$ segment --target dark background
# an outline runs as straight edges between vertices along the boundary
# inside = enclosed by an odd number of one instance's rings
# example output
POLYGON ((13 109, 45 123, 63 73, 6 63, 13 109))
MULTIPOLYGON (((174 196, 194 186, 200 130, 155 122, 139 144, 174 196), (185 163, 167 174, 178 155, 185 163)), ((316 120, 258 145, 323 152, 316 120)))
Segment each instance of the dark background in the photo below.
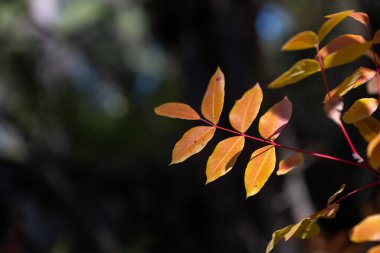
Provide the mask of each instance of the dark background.
MULTIPOLYGON (((348 9, 368 11, 373 27, 379 27, 378 13, 380 5, 377 1, 280 0, 276 1, 242 0, 61 0, 0 0, 0 252, 102 253, 217 252, 264 252, 273 231, 297 221, 324 206, 329 196, 345 182, 349 191, 375 180, 372 174, 344 164, 307 157, 304 166, 284 177, 273 176, 258 195, 246 200, 243 181, 244 169, 251 152, 261 144, 249 142, 234 168, 228 175, 205 187, 205 168, 207 159, 218 141, 230 135, 218 131, 216 137, 201 153, 178 165, 168 166, 173 146, 184 132, 196 123, 164 118, 154 115, 153 108, 165 102, 176 101, 186 102, 198 110, 209 79, 219 64, 226 76, 226 99, 221 125, 228 126, 228 112, 237 98, 258 81, 264 89, 264 99, 260 114, 286 95, 294 103, 292 120, 278 141, 283 144, 350 159, 350 151, 339 129, 324 117, 322 106, 324 91, 320 75, 309 77, 298 84, 277 90, 266 90, 266 85, 302 57, 313 57, 313 52, 280 52, 281 45, 292 35, 303 30, 317 30, 325 15, 348 9)), ((366 214, 375 210, 374 191, 366 191, 344 202, 337 218, 322 223, 322 236, 305 242, 295 240, 278 244, 277 252, 358 252, 364 248, 348 243, 348 230, 366 214)), ((357 62, 327 71, 330 84, 334 87, 360 65, 373 67, 372 63, 363 57, 357 62)), ((348 20, 340 24, 328 38, 344 33, 361 31, 360 25, 348 20)), ((365 144, 353 126, 346 126, 361 154, 365 154, 365 144)), ((354 99, 367 94, 364 86, 346 97, 346 109, 354 99)), ((257 122, 247 133, 257 135, 257 122)), ((290 154, 279 150, 278 159, 290 154)))

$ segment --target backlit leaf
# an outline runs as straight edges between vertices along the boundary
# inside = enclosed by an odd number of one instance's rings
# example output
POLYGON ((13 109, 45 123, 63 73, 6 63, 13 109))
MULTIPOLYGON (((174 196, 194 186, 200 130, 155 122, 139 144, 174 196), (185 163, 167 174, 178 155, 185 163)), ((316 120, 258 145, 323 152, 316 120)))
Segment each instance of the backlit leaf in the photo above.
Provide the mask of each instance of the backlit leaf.
POLYGON ((353 12, 353 10, 347 10, 349 11, 345 11, 337 13, 331 14, 324 17, 328 18, 328 20, 323 24, 319 30, 318 35, 319 41, 321 42, 331 30, 353 12))
POLYGON ((319 62, 313 59, 304 59, 295 63, 289 70, 285 72, 273 81, 268 85, 268 88, 278 88, 295 83, 319 71, 320 71, 320 67, 319 62))
POLYGON ((292 104, 286 97, 277 103, 273 106, 260 118, 259 125, 259 132, 262 137, 266 139, 273 140, 277 138, 290 119, 292 112, 292 104))
POLYGON ((361 242, 376 241, 380 241, 380 214, 376 214, 367 217, 354 227, 350 236, 351 241, 358 243, 361 242))
POLYGON ((380 168, 380 132, 375 138, 371 140, 367 147, 367 151, 368 163, 373 169, 379 170, 380 168))
POLYGON ((342 118, 345 122, 350 124, 361 120, 370 116, 376 111, 378 107, 378 103, 377 99, 371 98, 363 98, 355 101, 353 105, 345 112, 342 118))
POLYGON ((351 62, 355 60, 366 53, 366 51, 370 48, 371 44, 371 42, 364 42, 366 43, 361 43, 352 45, 339 50, 325 57, 323 61, 324 63, 325 68, 329 68, 334 67, 345 64, 351 62))
POLYGON ((284 236, 285 241, 287 241, 294 236, 299 238, 304 239, 316 236, 319 234, 320 230, 319 226, 315 223, 315 221, 309 218, 305 218, 293 226, 284 236))
POLYGON ((219 142, 211 156, 209 157, 206 168, 206 172, 207 180, 206 184, 211 182, 215 180, 229 172, 232 168, 236 160, 240 154, 244 147, 245 139, 241 136, 234 136, 236 137, 231 137, 220 142, 219 142))
POLYGON ((377 245, 372 247, 366 252, 369 253, 380 253, 380 245, 377 245))
POLYGON ((225 89, 224 91, 225 83, 224 75, 219 66, 216 71, 213 75, 210 80, 206 91, 203 98, 201 107, 201 111, 204 117, 212 123, 217 124, 219 120, 220 116, 222 112, 224 101, 224 97, 225 89))
POLYGON ((216 128, 207 126, 199 126, 189 129, 183 136, 175 145, 172 155, 172 159, 171 164, 179 163, 182 162, 191 156, 201 151, 207 144, 212 138, 215 132, 216 128))
POLYGON ((380 121, 375 118, 371 116, 354 123, 354 126, 358 128, 360 133, 364 139, 368 142, 369 142, 376 137, 379 132, 380 134, 380 121))
POLYGON ((324 219, 330 219, 335 218, 336 214, 339 209, 340 205, 338 204, 331 204, 327 206, 327 207, 320 211, 316 213, 311 216, 310 217, 310 218, 315 219, 323 218, 324 219))
POLYGON ((295 168, 303 165, 304 161, 304 157, 302 153, 296 153, 280 161, 279 166, 279 168, 276 173, 278 175, 282 175, 286 174, 295 168))
POLYGON ((272 251, 275 246, 280 240, 284 238, 285 234, 287 234, 289 231, 293 226, 294 225, 290 225, 286 227, 276 231, 272 234, 272 238, 270 242, 268 244, 266 249, 266 253, 268 253, 272 251))
POLYGON ((337 196, 341 193, 342 193, 345 188, 346 185, 344 183, 338 190, 338 191, 333 194, 333 195, 329 197, 327 204, 328 206, 332 203, 333 203, 337 196))
POLYGON ((366 41, 362 36, 353 34, 346 34, 337 37, 332 40, 325 46, 320 50, 316 57, 320 57, 325 58, 325 57, 334 53, 342 49, 352 45, 365 43, 366 41))
POLYGON ((323 108, 326 115, 329 118, 333 121, 338 125, 342 124, 341 123, 341 114, 344 106, 342 98, 337 96, 334 96, 325 103, 323 108))
POLYGON ((260 85, 257 83, 254 87, 249 90, 243 95, 241 99, 237 100, 231 111, 229 115, 229 119, 231 124, 233 128, 240 132, 244 133, 249 128, 253 121, 256 117, 262 102, 263 94, 260 85))
POLYGON ((183 103, 180 103, 172 102, 170 103, 166 103, 159 106, 154 109, 154 110, 157 115, 169 117, 173 118, 177 118, 189 120, 197 120, 201 119, 197 112, 188 105, 183 103))
POLYGON ((312 31, 305 31, 299 33, 295 35, 291 38, 282 46, 281 50, 285 51, 296 50, 301 50, 315 47, 318 43, 318 37, 316 33, 312 31))
POLYGON ((373 38, 372 43, 375 44, 380 44, 380 29, 376 31, 373 38))
POLYGON ((275 150, 274 146, 269 145, 258 149, 252 153, 250 160, 246 168, 245 173, 245 181, 246 195, 247 197, 252 196, 258 193, 264 185, 272 173, 275 167, 276 157, 275 150))
POLYGON ((350 14, 350 17, 356 20, 366 26, 370 25, 369 24, 369 19, 367 14, 363 12, 355 12, 350 14))

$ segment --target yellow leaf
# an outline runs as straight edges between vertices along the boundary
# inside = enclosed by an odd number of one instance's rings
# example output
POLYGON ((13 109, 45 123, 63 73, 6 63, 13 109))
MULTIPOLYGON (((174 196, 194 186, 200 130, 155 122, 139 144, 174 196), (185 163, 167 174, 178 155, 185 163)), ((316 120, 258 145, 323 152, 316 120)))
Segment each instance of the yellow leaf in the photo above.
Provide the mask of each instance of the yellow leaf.
POLYGON ((328 20, 323 24, 319 30, 318 35, 319 41, 321 42, 331 30, 348 16, 355 11, 351 10, 348 10, 349 11, 338 12, 340 13, 331 14, 324 17, 328 18, 328 20))
POLYGON ((320 230, 319 226, 315 223, 315 221, 309 218, 305 218, 293 226, 284 236, 285 241, 287 241, 294 236, 299 238, 304 239, 316 236, 319 234, 320 230))
POLYGON ((266 249, 266 253, 268 253, 273 250, 274 246, 282 239, 284 238, 285 234, 289 232, 289 231, 293 226, 294 225, 290 225, 286 227, 276 231, 272 234, 272 238, 270 242, 268 244, 266 249))
POLYGON ((237 159, 244 147, 245 139, 241 136, 234 136, 236 137, 231 137, 220 142, 219 143, 212 154, 209 158, 207 163, 206 170, 207 181, 206 184, 211 182, 215 180, 229 172, 232 168, 237 159))
POLYGON ((380 253, 380 245, 377 245, 372 247, 366 252, 369 253, 380 253))
POLYGON ((275 150, 274 146, 269 145, 258 149, 252 153, 251 158, 246 168, 245 173, 245 181, 246 195, 247 197, 252 196, 258 193, 264 185, 272 173, 274 169, 276 160, 275 150))
POLYGON ((291 84, 295 83, 319 71, 320 71, 320 67, 319 62, 313 59, 304 59, 295 63, 289 70, 285 72, 273 81, 268 85, 268 88, 278 88, 291 84))
POLYGON ((380 169, 380 133, 378 133, 376 137, 370 141, 370 142, 367 147, 367 151, 368 163, 373 169, 378 170, 380 169))
POLYGON ((157 115, 169 117, 173 118, 177 118, 189 120, 197 120, 201 119, 197 112, 188 105, 183 103, 179 103, 173 102, 171 103, 166 103, 159 106, 154 109, 154 110, 157 115))
POLYGON ((378 103, 377 99, 371 98, 363 98, 355 101, 353 105, 345 112, 342 118, 345 122, 350 124, 361 120, 370 116, 376 111, 378 107, 378 103))
POLYGON ((351 241, 358 243, 362 242, 375 241, 380 241, 380 214, 376 214, 367 217, 354 227, 350 236, 351 241))
POLYGON ((328 207, 331 203, 333 203, 333 202, 340 193, 344 191, 342 190, 344 190, 346 185, 344 183, 338 190, 338 191, 333 194, 333 195, 329 197, 327 204, 328 207))
POLYGON ((339 209, 340 205, 338 204, 331 204, 327 206, 327 207, 320 211, 316 213, 311 216, 310 217, 310 218, 315 219, 323 218, 324 219, 330 219, 335 217, 337 212, 339 209))
POLYGON ((231 124, 233 128, 242 133, 244 133, 249 128, 253 121, 256 117, 262 102, 263 94, 260 85, 257 83, 256 85, 245 93, 241 99, 237 100, 231 111, 229 115, 229 119, 231 124))
POLYGON ((368 142, 369 142, 376 137, 379 132, 380 134, 380 121, 375 118, 371 116, 367 118, 366 118, 354 123, 354 126, 358 128, 360 133, 364 139, 368 142))
POLYGON ((183 136, 175 145, 172 155, 172 159, 171 164, 174 164, 182 162, 191 156, 201 151, 207 144, 212 138, 215 132, 216 128, 207 126, 199 126, 189 129, 183 136))
POLYGON ((281 50, 285 51, 296 50, 301 50, 315 47, 318 43, 318 37, 315 32, 311 31, 305 31, 299 33, 295 35, 291 38, 282 46, 281 50))
POLYGON ((266 139, 273 140, 277 138, 290 119, 292 112, 292 104, 286 97, 277 103, 273 106, 260 118, 259 125, 259 132, 262 137, 266 139))
POLYGON ((329 68, 335 67, 341 65, 351 62, 355 60, 361 56, 366 53, 366 51, 370 48, 371 44, 371 42, 364 42, 366 43, 362 43, 354 44, 352 45, 339 50, 325 57, 323 61, 326 69, 329 68))
POLYGON ((205 118, 214 124, 218 123, 220 116, 222 112, 224 100, 224 92, 225 82, 224 75, 219 66, 216 71, 210 80, 206 91, 203 98, 201 108, 202 113, 205 118))
POLYGON ((286 174, 295 168, 303 165, 304 161, 304 157, 302 153, 297 153, 295 154, 290 156, 285 158, 286 159, 281 160, 279 164, 279 168, 276 173, 278 175, 282 175, 286 174))
POLYGON ((367 14, 363 12, 353 12, 355 13, 351 13, 350 16, 352 18, 366 26, 370 25, 369 24, 369 19, 367 14))
POLYGON ((361 44, 366 42, 366 41, 362 36, 353 34, 346 34, 339 36, 330 41, 327 45, 322 48, 317 55, 316 58, 319 57, 325 58, 325 57, 334 53, 344 48, 357 44, 361 44))
POLYGON ((372 43, 375 44, 380 44, 380 29, 376 31, 373 38, 372 43))

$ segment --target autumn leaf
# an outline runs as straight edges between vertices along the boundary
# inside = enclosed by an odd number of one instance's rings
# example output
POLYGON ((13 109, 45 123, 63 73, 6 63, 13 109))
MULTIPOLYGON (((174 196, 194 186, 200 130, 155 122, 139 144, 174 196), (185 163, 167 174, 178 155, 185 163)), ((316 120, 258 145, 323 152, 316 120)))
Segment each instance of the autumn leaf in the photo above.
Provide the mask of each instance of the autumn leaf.
POLYGON ((369 24, 369 19, 367 14, 363 12, 353 12, 355 13, 351 13, 349 16, 359 22, 366 26, 370 25, 369 24))
POLYGON ((276 231, 272 234, 272 238, 270 242, 268 244, 266 249, 266 253, 268 253, 272 251, 275 246, 280 240, 284 238, 285 234, 289 232, 289 231, 293 226, 294 225, 290 225, 286 227, 276 231))
POLYGON ((319 226, 315 223, 315 220, 309 218, 305 218, 293 226, 292 227, 284 236, 285 241, 287 241, 294 236, 300 238, 300 239, 304 239, 316 236, 319 234, 320 230, 319 226))
POLYGON ((295 35, 291 38, 282 46, 281 50, 286 51, 297 50, 301 50, 315 47, 318 43, 318 37, 316 33, 312 31, 305 31, 299 33, 295 35))
POLYGON ((350 236, 350 240, 357 243, 363 242, 374 241, 380 241, 380 214, 376 214, 367 217, 358 224, 353 228, 350 236))
POLYGON ((262 137, 269 140, 275 140, 279 135, 290 119, 292 112, 292 104, 286 97, 277 103, 273 106, 260 118, 259 125, 259 132, 262 137))
POLYGON ((330 219, 335 218, 336 214, 339 209, 340 205, 338 204, 331 204, 327 206, 325 206, 327 207, 310 216, 310 218, 315 219, 323 218, 324 219, 330 219))
POLYGON ((334 96, 325 103, 323 108, 326 115, 329 118, 333 121, 338 125, 342 124, 341 123, 341 113, 343 109, 343 105, 344 106, 342 98, 337 96, 334 96))
POLYGON ((231 124, 233 128, 242 133, 244 133, 249 128, 253 121, 256 117, 262 102, 263 96, 261 88, 258 82, 256 85, 245 93, 241 99, 237 100, 231 111, 229 115, 229 119, 231 124))
POLYGON ((380 29, 376 31, 373 38, 372 43, 375 44, 380 44, 380 29))
POLYGON ((324 23, 319 30, 318 35, 319 41, 321 42, 331 30, 348 16, 355 11, 351 10, 347 10, 349 11, 345 11, 337 13, 332 14, 325 16, 328 20, 324 22, 324 23))
POLYGON ((268 85, 268 88, 278 88, 295 83, 315 73, 320 71, 320 67, 319 62, 313 59, 304 59, 295 63, 289 70, 285 72, 273 81, 268 85))
POLYGON ((378 94, 378 89, 377 78, 372 78, 367 84, 366 89, 368 94, 372 95, 377 94, 378 94))
POLYGON ((164 116, 172 118, 177 118, 189 120, 197 120, 201 119, 197 112, 188 105, 183 103, 180 103, 172 102, 170 103, 166 103, 159 106, 154 109, 154 110, 157 115, 164 116))
POLYGON ((282 175, 286 174, 295 168, 303 165, 304 161, 304 157, 302 153, 296 153, 292 155, 291 155, 280 161, 279 166, 279 168, 276 173, 278 175, 282 175))
POLYGON ((243 136, 234 136, 236 137, 231 137, 220 142, 219 142, 211 156, 209 157, 206 168, 206 172, 207 180, 206 184, 211 182, 215 180, 229 172, 232 168, 237 159, 244 147, 245 140, 243 136))
POLYGON ((329 197, 327 204, 328 207, 331 203, 333 203, 337 196, 344 191, 346 185, 344 183, 333 195, 329 197))
POLYGON ((357 44, 361 44, 367 42, 362 36, 353 34, 345 34, 335 38, 332 40, 318 52, 316 58, 321 57, 323 58, 336 52, 347 47, 357 44))
POLYGON ((353 122, 354 126, 358 128, 360 133, 364 139, 368 142, 369 142, 375 138, 380 131, 380 121, 375 118, 371 116, 361 120, 354 123, 353 122))
POLYGON ((183 136, 175 145, 172 155, 172 159, 171 164, 174 164, 182 162, 191 156, 201 151, 207 144, 212 138, 215 132, 216 128, 207 126, 199 126, 189 129, 183 136))
POLYGON ((372 247, 366 252, 369 253, 380 253, 380 245, 377 245, 372 247))
POLYGON ((269 145, 258 149, 252 153, 250 160, 246 168, 245 173, 245 180, 246 196, 249 197, 254 195, 258 193, 264 185, 269 178, 273 171, 275 167, 276 158, 275 149, 273 145, 269 145))
POLYGON ((373 169, 378 170, 380 169, 380 133, 378 133, 376 137, 370 141, 370 142, 367 147, 367 151, 368 163, 373 169))
POLYGON ((361 120, 370 116, 377 110, 378 106, 378 100, 373 98, 363 98, 355 101, 353 105, 344 113, 342 119, 347 123, 351 124, 361 120))

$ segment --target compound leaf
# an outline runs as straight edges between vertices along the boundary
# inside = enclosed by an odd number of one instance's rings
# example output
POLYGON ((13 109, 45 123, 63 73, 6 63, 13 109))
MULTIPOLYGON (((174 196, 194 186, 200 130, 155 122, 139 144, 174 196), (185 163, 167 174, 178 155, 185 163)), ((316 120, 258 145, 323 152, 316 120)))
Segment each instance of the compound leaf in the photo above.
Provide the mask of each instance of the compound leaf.
POLYGON ((211 156, 209 157, 206 168, 206 175, 207 179, 206 184, 211 182, 215 180, 229 172, 232 168, 237 159, 244 147, 245 140, 243 136, 234 136, 236 137, 231 137, 220 142, 219 142, 211 156))
POLYGON ((225 82, 224 75, 219 66, 213 75, 210 80, 206 91, 203 98, 201 106, 201 111, 204 117, 208 120, 214 124, 218 123, 220 116, 222 112, 224 102, 225 86, 225 82))
POLYGON ((268 88, 278 88, 295 83, 319 71, 320 71, 320 67, 319 62, 313 59, 304 59, 295 63, 289 70, 285 72, 273 81, 268 85, 268 88))
POLYGON ((177 118, 189 120, 199 120, 200 118, 199 114, 187 104, 174 102, 169 102, 171 103, 166 103, 159 106, 154 109, 154 110, 157 115, 164 116, 172 118, 177 118))
POLYGON ((246 195, 247 197, 252 196, 258 193, 264 185, 269 178, 273 171, 275 167, 276 158, 275 149, 273 145, 269 145, 258 149, 252 153, 250 160, 246 168, 245 173, 245 181, 246 195))
POLYGON ((260 118, 259 125, 259 132, 262 137, 266 139, 273 140, 277 138, 290 119, 292 112, 292 104, 286 97, 277 103, 273 106, 260 118))
POLYGON ((361 120, 370 116, 377 110, 378 106, 378 100, 373 98, 363 98, 355 101, 353 105, 344 113, 342 119, 347 123, 351 124, 361 120))
POLYGON ((358 128, 360 133, 364 139, 368 142, 369 142, 375 138, 380 131, 380 121, 375 118, 371 116, 370 116, 354 123, 353 122, 354 126, 358 128))
POLYGON ((307 49, 315 47, 318 43, 318 37, 316 33, 312 31, 306 31, 298 33, 291 38, 282 46, 281 50, 286 51, 307 49))
POLYGON ((348 16, 354 12, 353 10, 349 10, 341 12, 332 14, 325 16, 328 20, 324 22, 324 23, 319 30, 318 35, 319 41, 321 42, 331 30, 348 16))
POLYGON ((378 170, 380 169, 380 133, 378 133, 377 136, 370 141, 367 147, 367 151, 368 163, 373 169, 378 170))
POLYGON ((376 215, 371 215, 367 217, 354 227, 350 236, 351 241, 358 243, 361 242, 376 241, 380 241, 380 214, 374 214, 376 215))
POLYGON ((279 166, 279 168, 276 173, 278 175, 282 175, 286 174, 295 168, 303 165, 304 161, 304 157, 302 153, 296 153, 292 155, 291 155, 280 161, 279 166))
POLYGON ((257 83, 254 87, 250 89, 243 95, 241 99, 237 100, 231 111, 229 115, 229 119, 231 124, 233 128, 242 133, 244 133, 249 128, 253 121, 256 117, 262 102, 263 94, 260 85, 257 83))
POLYGON ((207 144, 212 138, 215 132, 216 128, 208 126, 199 126, 189 129, 176 144, 173 150, 171 164, 179 163, 184 161, 191 156, 201 151, 207 144))

